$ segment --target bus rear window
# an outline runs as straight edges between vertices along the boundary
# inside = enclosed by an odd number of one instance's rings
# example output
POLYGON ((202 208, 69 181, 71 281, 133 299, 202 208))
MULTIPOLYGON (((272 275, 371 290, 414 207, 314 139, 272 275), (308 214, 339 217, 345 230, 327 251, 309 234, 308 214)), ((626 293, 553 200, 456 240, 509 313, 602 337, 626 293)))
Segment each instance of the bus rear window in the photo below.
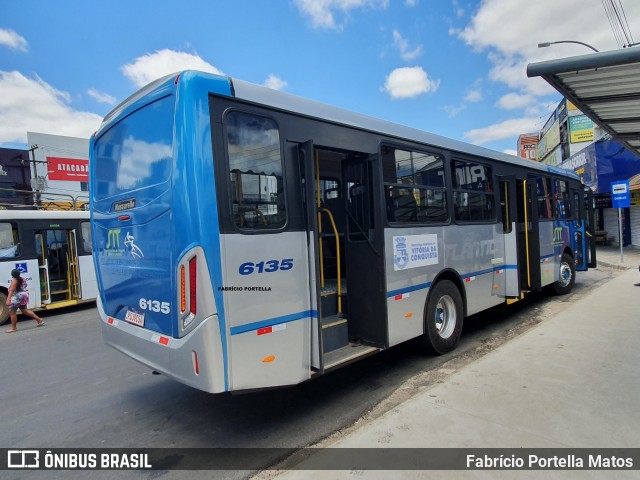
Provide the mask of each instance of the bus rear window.
POLYGON ((95 187, 94 198, 101 199, 122 193, 163 183, 169 180, 171 174, 174 109, 175 100, 173 96, 167 96, 136 111, 113 126, 95 142, 95 187))

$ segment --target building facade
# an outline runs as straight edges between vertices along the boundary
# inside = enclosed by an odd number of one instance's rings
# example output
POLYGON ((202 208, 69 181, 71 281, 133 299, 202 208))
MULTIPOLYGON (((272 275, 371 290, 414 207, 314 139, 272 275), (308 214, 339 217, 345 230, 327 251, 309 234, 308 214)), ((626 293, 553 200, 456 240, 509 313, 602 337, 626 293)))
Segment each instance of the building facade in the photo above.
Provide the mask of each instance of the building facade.
POLYGON ((88 208, 88 167, 89 139, 46 134, 33 132, 27 132, 28 144, 31 150, 33 159, 31 173, 33 180, 33 188, 42 209, 73 209, 88 208))

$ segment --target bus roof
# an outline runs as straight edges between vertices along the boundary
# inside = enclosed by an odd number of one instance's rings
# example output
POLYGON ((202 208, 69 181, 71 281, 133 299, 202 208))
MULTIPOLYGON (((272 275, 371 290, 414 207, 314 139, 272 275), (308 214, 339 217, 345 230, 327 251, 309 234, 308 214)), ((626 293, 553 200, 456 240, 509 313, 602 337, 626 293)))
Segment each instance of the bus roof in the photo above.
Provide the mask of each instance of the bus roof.
POLYGON ((89 220, 90 216, 90 212, 86 210, 34 210, 0 210, 0 220, 62 220, 71 219, 89 220))
MULTIPOLYGON (((337 107, 304 98, 234 78, 209 73, 187 70, 158 79, 139 90, 113 109, 105 118, 100 128, 99 133, 109 128, 113 122, 137 108, 149 98, 156 99, 160 94, 164 95, 180 81, 205 80, 215 81, 217 89, 222 85, 229 86, 229 93, 238 99, 317 119, 391 136, 402 140, 420 143, 498 161, 580 179, 573 171, 563 169, 456 140, 402 125, 368 116, 337 107)), ((226 94, 217 90, 217 94, 226 94)))

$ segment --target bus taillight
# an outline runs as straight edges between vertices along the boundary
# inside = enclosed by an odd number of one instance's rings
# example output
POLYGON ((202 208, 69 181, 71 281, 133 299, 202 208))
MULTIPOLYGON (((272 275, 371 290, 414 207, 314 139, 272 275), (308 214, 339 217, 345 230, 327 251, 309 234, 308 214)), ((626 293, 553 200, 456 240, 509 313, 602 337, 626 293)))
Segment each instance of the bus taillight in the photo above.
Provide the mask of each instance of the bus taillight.
POLYGON ((197 260, 195 256, 189 260, 189 291, 190 299, 189 297, 190 305, 190 310, 191 314, 195 315, 197 310, 196 294, 197 260))
POLYGON ((185 269, 184 265, 180 265, 180 310, 183 314, 186 310, 186 296, 185 273, 185 269))

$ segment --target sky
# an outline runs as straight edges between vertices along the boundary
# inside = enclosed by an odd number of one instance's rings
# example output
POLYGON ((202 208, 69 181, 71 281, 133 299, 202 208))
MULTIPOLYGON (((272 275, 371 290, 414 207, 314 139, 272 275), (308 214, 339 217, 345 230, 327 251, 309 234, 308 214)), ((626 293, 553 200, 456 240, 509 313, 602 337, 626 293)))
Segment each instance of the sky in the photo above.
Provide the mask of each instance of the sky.
POLYGON ((560 44, 538 49, 538 43, 562 40, 583 41, 601 51, 620 49, 624 44, 609 23, 606 6, 613 1, 628 25, 633 42, 640 42, 640 0, 192 0, 111 0, 107 2, 68 0, 0 0, 0 146, 26 146, 28 132, 89 138, 109 111, 149 81, 187 68, 226 75, 357 112, 500 151, 515 153, 519 134, 539 131, 562 97, 541 78, 526 78, 527 63, 592 53, 588 48, 575 44, 560 44))

